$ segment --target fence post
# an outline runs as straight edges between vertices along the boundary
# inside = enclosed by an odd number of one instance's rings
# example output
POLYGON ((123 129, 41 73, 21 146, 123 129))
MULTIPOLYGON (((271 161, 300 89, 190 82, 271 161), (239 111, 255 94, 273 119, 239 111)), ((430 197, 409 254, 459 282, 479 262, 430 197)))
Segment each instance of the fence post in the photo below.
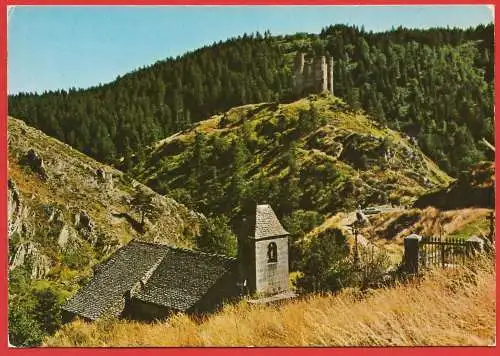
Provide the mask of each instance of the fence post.
POLYGON ((476 251, 479 252, 483 252, 484 246, 484 241, 480 238, 474 235, 466 240, 466 248, 467 254, 469 257, 473 255, 476 251))
POLYGON ((445 266, 445 247, 446 247, 444 243, 446 240, 442 241, 444 240, 440 239, 440 255, 442 268, 446 267, 445 266))
POLYGON ((416 234, 412 234, 404 238, 404 263, 405 269, 408 273, 413 274, 418 274, 419 258, 419 244, 422 237, 416 234))

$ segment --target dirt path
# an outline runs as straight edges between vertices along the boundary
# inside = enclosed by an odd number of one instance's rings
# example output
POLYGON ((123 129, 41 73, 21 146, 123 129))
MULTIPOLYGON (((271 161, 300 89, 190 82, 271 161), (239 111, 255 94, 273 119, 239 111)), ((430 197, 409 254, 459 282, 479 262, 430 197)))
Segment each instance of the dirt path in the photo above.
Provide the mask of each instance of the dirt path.
MULTIPOLYGON (((349 225, 356 221, 356 210, 348 213, 344 213, 340 221, 339 226, 346 235, 349 236, 354 242, 354 236, 351 228, 349 225)), ((377 249, 377 246, 364 236, 360 233, 358 233, 358 244, 364 247, 371 246, 377 249)), ((382 213, 398 211, 405 210, 401 207, 394 207, 383 205, 385 206, 375 206, 382 213)), ((370 216, 367 216, 368 220, 370 219, 370 216)))

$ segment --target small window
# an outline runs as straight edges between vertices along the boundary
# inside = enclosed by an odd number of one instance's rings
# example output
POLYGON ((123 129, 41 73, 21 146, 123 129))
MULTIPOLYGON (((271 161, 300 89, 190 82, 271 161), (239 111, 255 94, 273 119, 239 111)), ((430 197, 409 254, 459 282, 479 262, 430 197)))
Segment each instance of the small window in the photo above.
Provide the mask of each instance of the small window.
POLYGON ((268 263, 277 262, 277 246, 275 242, 271 242, 268 246, 268 250, 267 255, 268 259, 268 263))

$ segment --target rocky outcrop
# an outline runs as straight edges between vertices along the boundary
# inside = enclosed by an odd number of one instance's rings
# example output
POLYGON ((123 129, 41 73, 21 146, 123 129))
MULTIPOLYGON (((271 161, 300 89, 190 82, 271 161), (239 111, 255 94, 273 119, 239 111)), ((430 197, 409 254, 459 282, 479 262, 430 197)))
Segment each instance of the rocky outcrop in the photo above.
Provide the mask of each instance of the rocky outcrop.
POLYGON ((51 266, 50 258, 41 253, 39 249, 33 242, 29 241, 18 246, 13 257, 11 259, 9 267, 9 271, 22 266, 31 272, 31 279, 42 279, 49 273, 51 266))
POLYGON ((9 236, 15 232, 19 230, 20 220, 19 216, 19 212, 21 208, 20 196, 16 186, 13 180, 9 179, 8 182, 8 196, 7 200, 8 206, 8 232, 9 236))
POLYGON ((77 249, 80 244, 80 240, 77 232, 72 226, 64 224, 62 227, 57 237, 57 245, 63 252, 70 251, 77 249))
POLYGON ((82 210, 75 214, 75 222, 74 224, 77 229, 85 229, 91 231, 92 231, 93 227, 93 224, 89 216, 85 211, 82 210))
POLYGON ((63 281, 69 285, 76 282, 74 276, 83 277, 93 264, 132 239, 156 240, 185 247, 193 246, 190 239, 199 229, 198 216, 184 206, 171 199, 166 199, 138 182, 118 171, 93 160, 83 154, 27 125, 21 121, 9 117, 8 122, 9 145, 8 220, 10 270, 23 269, 34 278, 45 278, 50 269, 51 278, 63 281), (130 202, 136 189, 145 189, 154 196, 154 203, 158 214, 148 222, 148 231, 144 234, 137 233, 128 219, 116 218, 113 213, 126 214, 132 213, 130 202), (68 270, 72 273, 60 273, 68 270))
POLYGON ((100 167, 95 172, 95 173, 97 180, 98 185, 105 191, 109 191, 113 189, 113 175, 112 173, 105 170, 104 168, 100 167))
POLYGON ((29 232, 28 226, 28 222, 29 208, 22 204, 21 196, 19 191, 13 179, 8 179, 8 195, 7 199, 8 209, 8 236, 10 237, 17 233, 18 234, 27 235, 29 232))
POLYGON ((93 222, 87 212, 83 210, 81 210, 75 214, 75 218, 74 225, 76 229, 83 237, 85 239, 93 246, 97 244, 98 238, 98 234, 96 230, 93 222))
POLYGON ((99 180, 101 181, 105 181, 106 179, 106 175, 105 171, 101 168, 99 168, 96 170, 96 174, 99 180))
POLYGON ((31 149, 29 149, 25 156, 23 161, 28 165, 29 165, 34 172, 38 173, 41 178, 47 181, 48 177, 48 176, 43 159, 42 158, 32 147, 31 149))

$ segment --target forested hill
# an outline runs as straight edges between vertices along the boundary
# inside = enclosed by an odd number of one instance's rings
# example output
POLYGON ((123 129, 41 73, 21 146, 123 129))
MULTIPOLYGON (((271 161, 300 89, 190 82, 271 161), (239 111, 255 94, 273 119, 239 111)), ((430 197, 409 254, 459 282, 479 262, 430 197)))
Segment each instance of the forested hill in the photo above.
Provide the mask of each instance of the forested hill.
POLYGON ((120 158, 124 157, 119 166, 125 170, 130 166, 129 157, 136 153, 141 161, 144 147, 156 140, 191 126, 195 122, 238 105, 274 101, 292 101, 293 59, 297 50, 318 54, 331 54, 334 59, 334 93, 355 109, 362 109, 382 123, 416 137, 424 152, 452 176, 481 159, 492 159, 491 152, 478 142, 483 138, 493 142, 493 24, 464 30, 458 29, 413 30, 400 28, 382 33, 367 32, 356 27, 337 25, 326 28, 319 34, 299 34, 288 36, 273 36, 269 33, 242 36, 208 46, 175 58, 169 58, 120 77, 111 83, 88 89, 50 92, 39 94, 20 93, 9 97, 9 113, 103 162, 118 164, 120 158))
POLYGON ((256 204, 269 202, 280 219, 298 210, 305 210, 318 215, 354 210, 357 204, 364 206, 379 204, 410 205, 418 197, 428 192, 447 186, 450 180, 415 144, 413 140, 374 121, 363 115, 353 111, 340 99, 325 93, 320 95, 312 95, 289 104, 261 103, 236 107, 220 115, 215 115, 197 124, 193 128, 163 139, 145 151, 144 165, 136 164, 131 174, 158 193, 167 195, 191 208, 208 216, 228 216, 236 232, 244 218, 250 215, 256 204))

